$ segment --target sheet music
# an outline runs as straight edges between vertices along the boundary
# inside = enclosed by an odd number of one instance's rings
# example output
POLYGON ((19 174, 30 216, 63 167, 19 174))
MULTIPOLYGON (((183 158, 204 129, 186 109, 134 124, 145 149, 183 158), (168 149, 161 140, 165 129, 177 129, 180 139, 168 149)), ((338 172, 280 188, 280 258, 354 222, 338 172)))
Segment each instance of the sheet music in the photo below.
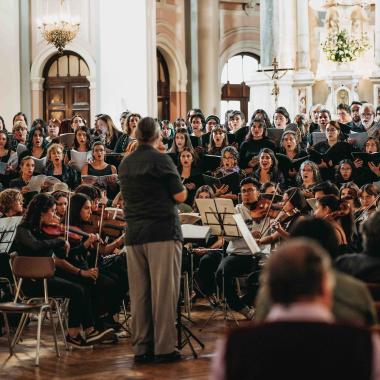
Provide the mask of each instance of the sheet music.
POLYGON ((348 137, 353 140, 354 140, 355 144, 361 149, 363 149, 364 145, 368 138, 369 137, 367 132, 356 132, 352 131, 349 135, 348 137))
POLYGON ((79 152, 73 149, 70 151, 71 155, 71 165, 72 167, 80 172, 81 172, 82 169, 84 165, 88 163, 88 155, 92 153, 90 152, 79 152))
POLYGON ((323 132, 312 132, 312 139, 313 145, 315 145, 320 142, 328 140, 327 139, 326 134, 323 132))
POLYGON ((46 177, 47 176, 40 174, 42 175, 32 176, 32 177, 29 182, 26 186, 29 190, 29 192, 35 192, 33 191, 40 192, 41 190, 41 188, 43 184, 46 177))
POLYGON ((257 244, 256 240, 253 237, 251 232, 244 221, 243 216, 239 213, 233 215, 233 219, 234 219, 239 229, 244 240, 247 244, 252 254, 254 254, 260 252, 261 250, 257 244))
POLYGON ((43 173, 44 169, 45 171, 47 157, 40 158, 40 159, 33 157, 33 159, 35 163, 35 169, 34 169, 36 173, 43 173))
POLYGON ((0 252, 3 253, 8 253, 13 242, 15 235, 17 226, 19 225, 22 219, 22 216, 13 216, 15 217, 0 218, 0 252))
POLYGON ((196 203, 200 213, 203 226, 204 225, 209 225, 213 234, 217 236, 223 235, 230 237, 241 237, 241 235, 234 219, 233 216, 236 212, 235 208, 231 199, 216 198, 218 199, 196 199, 196 203), (222 218, 222 227, 218 218, 222 218))
POLYGON ((17 145, 16 152, 18 156, 23 152, 27 150, 27 149, 26 145, 25 145, 21 143, 20 143, 17 145))

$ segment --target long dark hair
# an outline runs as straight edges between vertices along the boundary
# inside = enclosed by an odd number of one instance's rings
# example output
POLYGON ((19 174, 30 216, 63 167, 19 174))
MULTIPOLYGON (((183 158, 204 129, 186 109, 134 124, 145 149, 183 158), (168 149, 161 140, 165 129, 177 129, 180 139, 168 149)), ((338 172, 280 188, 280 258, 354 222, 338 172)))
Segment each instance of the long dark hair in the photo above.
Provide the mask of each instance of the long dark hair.
POLYGON ((51 208, 55 205, 55 200, 53 196, 44 193, 40 193, 35 195, 30 202, 25 213, 23 218, 22 223, 27 225, 30 230, 34 231, 38 231, 40 228, 41 219, 42 213, 45 213, 51 208))
POLYGON ((307 207, 307 203, 304 194, 302 190, 296 187, 292 187, 288 189, 283 193, 288 195, 289 203, 299 210, 302 213, 306 213, 307 207))
POLYGON ((75 130, 74 143, 74 148, 77 150, 79 148, 79 144, 77 140, 77 133, 80 131, 82 131, 86 133, 86 139, 87 137, 86 146, 87 151, 90 151, 91 149, 91 137, 89 128, 84 125, 85 126, 80 126, 75 130))
POLYGON ((43 140, 42 145, 42 149, 45 150, 46 150, 47 143, 46 139, 45 132, 44 128, 42 126, 38 125, 31 129, 28 135, 28 138, 26 144, 27 149, 31 152, 32 152, 33 146, 33 137, 36 132, 36 131, 40 131, 42 135, 43 140))
POLYGON ((262 127, 263 130, 262 139, 266 137, 267 135, 267 130, 266 132, 267 127, 265 121, 259 118, 254 118, 256 119, 251 120, 249 127, 248 132, 245 139, 247 141, 252 141, 253 139, 253 135, 251 129, 253 125, 258 124, 262 127))
POLYGON ((10 145, 9 136, 6 130, 7 129, 2 129, 4 130, 0 130, 0 134, 3 134, 6 138, 6 142, 4 148, 5 149, 10 149, 10 145))
MULTIPOLYGON (((352 238, 353 228, 353 215, 351 210, 346 213, 342 213, 343 215, 333 219, 339 220, 344 231, 346 236, 347 241, 350 242, 352 238)), ((318 199, 318 203, 323 207, 329 207, 332 212, 338 212, 342 210, 342 204, 343 202, 338 199, 335 195, 326 195, 318 199)))
POLYGON ((251 118, 250 125, 255 119, 259 120, 261 119, 265 124, 266 128, 271 128, 272 126, 268 115, 266 111, 262 109, 258 109, 254 111, 251 118))
POLYGON ((342 183, 351 182, 355 180, 356 176, 356 168, 352 161, 348 159, 343 159, 345 160, 340 161, 336 169, 335 176, 335 182, 339 184, 342 183), (341 167, 345 164, 348 164, 351 168, 351 174, 349 179, 347 180, 344 179, 341 174, 340 171, 341 167))
POLYGON ((80 216, 81 210, 87 200, 91 202, 90 198, 86 195, 81 193, 76 193, 71 197, 70 202, 70 223, 74 226, 81 227, 83 223, 80 216))
POLYGON ((4 132, 5 131, 7 131, 6 127, 5 122, 2 116, 0 114, 0 120, 2 123, 4 132))

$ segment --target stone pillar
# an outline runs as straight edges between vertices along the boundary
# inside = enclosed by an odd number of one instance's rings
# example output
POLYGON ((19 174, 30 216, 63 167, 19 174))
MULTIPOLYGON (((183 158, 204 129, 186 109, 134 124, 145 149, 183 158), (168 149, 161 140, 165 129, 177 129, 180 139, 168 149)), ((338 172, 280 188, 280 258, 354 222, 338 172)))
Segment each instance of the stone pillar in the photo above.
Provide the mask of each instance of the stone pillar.
POLYGON ((0 45, 1 49, 0 70, 0 115, 4 118, 6 126, 8 130, 12 130, 12 119, 14 114, 21 111, 20 92, 20 60, 19 9, 19 1, 11 0, 2 0, 0 3, 0 45))
POLYGON ((260 5, 260 48, 261 52, 260 57, 260 62, 262 67, 271 66, 273 58, 276 54, 275 43, 275 36, 277 28, 274 22, 274 14, 276 13, 274 8, 274 0, 261 0, 260 5))
POLYGON ((314 77, 313 73, 310 70, 310 46, 309 23, 309 6, 308 1, 296 0, 297 28, 297 51, 296 70, 294 74, 294 105, 295 103, 294 113, 297 113, 306 111, 306 113, 313 103, 312 98, 312 85, 314 77))
POLYGON ((309 6, 307 1, 301 0, 297 0, 297 69, 300 71, 310 71, 310 50, 309 45, 310 41, 309 32, 309 6))
POLYGON ((96 62, 97 82, 96 86, 97 104, 97 113, 107 113, 117 122, 121 112, 127 109, 139 113, 144 116, 157 117, 157 101, 156 28, 156 0, 143 0, 139 1, 131 0, 97 0, 97 8, 95 24, 97 28, 97 52, 96 62))
POLYGON ((212 114, 219 115, 221 97, 219 67, 219 30, 220 26, 219 21, 219 1, 211 0, 200 0, 198 3, 198 51, 199 73, 199 89, 200 107, 204 114, 208 115, 212 114))

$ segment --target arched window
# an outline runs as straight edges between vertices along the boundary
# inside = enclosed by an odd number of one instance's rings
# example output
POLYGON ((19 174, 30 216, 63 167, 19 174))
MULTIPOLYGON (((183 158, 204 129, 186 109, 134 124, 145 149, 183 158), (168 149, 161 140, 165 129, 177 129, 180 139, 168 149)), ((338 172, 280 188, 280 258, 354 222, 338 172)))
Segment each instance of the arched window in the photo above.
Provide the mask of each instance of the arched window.
POLYGON ((71 118, 74 114, 79 113, 88 121, 90 117, 90 92, 89 88, 90 84, 87 78, 90 74, 88 66, 81 56, 76 53, 69 51, 65 51, 63 55, 58 54, 49 59, 44 70, 44 116, 46 120, 53 118, 62 119, 71 118))
POLYGON ((221 119, 224 120, 225 111, 232 109, 242 111, 245 115, 247 121, 251 112, 252 114, 252 106, 249 101, 250 97, 250 89, 245 82, 252 72, 257 71, 259 62, 259 58, 249 53, 241 53, 230 58, 224 66, 221 75, 222 90, 221 111, 221 119))
POLYGON ((170 85, 169 72, 167 64, 163 56, 159 50, 157 50, 157 91, 158 113, 158 120, 168 120, 170 117, 170 85))

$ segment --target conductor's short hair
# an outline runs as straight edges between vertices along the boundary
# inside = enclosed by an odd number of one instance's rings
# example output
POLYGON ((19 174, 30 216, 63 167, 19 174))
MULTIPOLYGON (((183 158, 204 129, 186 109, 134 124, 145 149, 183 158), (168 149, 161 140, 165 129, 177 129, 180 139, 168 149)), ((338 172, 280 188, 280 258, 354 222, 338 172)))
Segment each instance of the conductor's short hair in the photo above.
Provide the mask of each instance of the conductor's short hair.
POLYGON ((154 118, 149 117, 145 117, 141 119, 140 118, 136 131, 136 137, 139 143, 149 143, 153 142, 158 139, 160 132, 160 128, 158 122, 153 119, 154 118))

